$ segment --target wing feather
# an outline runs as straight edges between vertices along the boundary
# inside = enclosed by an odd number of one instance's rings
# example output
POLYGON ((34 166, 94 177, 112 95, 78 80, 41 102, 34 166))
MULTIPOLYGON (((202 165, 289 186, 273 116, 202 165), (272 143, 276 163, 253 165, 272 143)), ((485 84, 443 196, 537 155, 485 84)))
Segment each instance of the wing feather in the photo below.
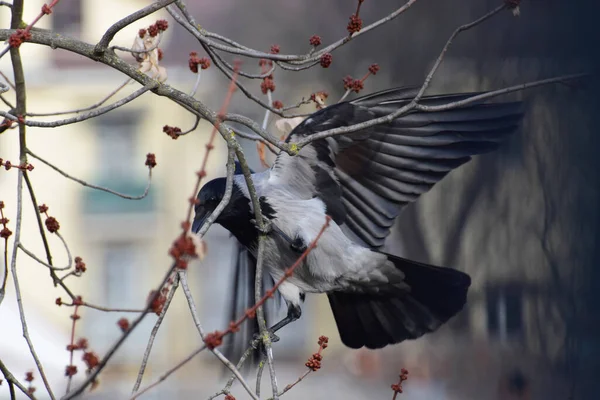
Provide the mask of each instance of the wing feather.
MULTIPOLYGON (((452 170, 469 161, 472 156, 496 150, 519 126, 523 115, 521 102, 481 103, 435 112, 411 112, 386 124, 382 124, 355 132, 316 141, 306 146, 294 158, 282 152, 277 159, 271 173, 273 183, 289 185, 300 198, 320 197, 327 206, 327 211, 339 225, 343 225, 369 247, 376 248, 383 244, 396 217, 406 205, 417 200, 452 170)), ((349 102, 336 104, 314 113, 295 128, 286 139, 290 142, 296 142, 316 133, 335 128, 353 125, 392 113, 412 101, 417 92, 417 88, 396 88, 368 95, 349 102)), ((465 99, 480 93, 427 96, 421 99, 420 104, 434 106, 465 99)))

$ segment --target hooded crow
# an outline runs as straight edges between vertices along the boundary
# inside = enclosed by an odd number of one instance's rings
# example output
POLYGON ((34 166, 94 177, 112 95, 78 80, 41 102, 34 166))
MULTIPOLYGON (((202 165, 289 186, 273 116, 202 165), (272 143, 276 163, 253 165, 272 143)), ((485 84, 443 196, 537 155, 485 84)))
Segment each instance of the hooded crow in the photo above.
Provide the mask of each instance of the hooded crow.
MULTIPOLYGON (((468 275, 454 269, 429 265, 380 252, 396 218, 405 206, 415 201, 452 170, 469 161, 472 156, 494 150, 519 127, 523 115, 521 102, 480 103, 434 112, 412 111, 388 123, 374 126, 348 134, 317 140, 302 148, 295 157, 281 151, 271 169, 252 174, 263 214, 271 228, 265 240, 264 269, 271 282, 279 280, 316 236, 329 216, 333 219, 316 246, 287 280, 279 288, 279 293, 288 306, 288 316, 271 327, 273 331, 300 317, 305 293, 326 293, 343 343, 350 348, 378 348, 419 337, 438 328, 463 308, 471 281, 468 275)), ((232 233, 239 243, 232 316, 237 318, 248 307, 254 304, 254 276, 259 232, 253 222, 254 212, 244 177, 235 173, 231 200, 216 221, 232 233)), ((293 143, 329 129, 353 125, 386 115, 409 103, 419 90, 413 88, 397 88, 376 93, 327 107, 312 114, 289 133, 287 143, 293 143)), ((198 194, 192 231, 197 232, 225 194, 226 178, 217 178, 204 185, 198 194)), ((233 357, 239 357, 256 331, 256 322, 252 320, 243 335, 235 334, 228 354, 233 357)), ((479 93, 424 96, 419 104, 434 106, 468 98, 479 93)))

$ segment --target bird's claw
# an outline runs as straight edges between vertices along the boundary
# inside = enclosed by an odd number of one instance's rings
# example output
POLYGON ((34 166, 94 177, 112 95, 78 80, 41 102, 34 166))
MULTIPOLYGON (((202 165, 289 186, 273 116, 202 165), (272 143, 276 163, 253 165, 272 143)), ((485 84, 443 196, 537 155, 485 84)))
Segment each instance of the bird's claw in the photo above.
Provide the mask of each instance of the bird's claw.
MULTIPOLYGON (((252 338, 251 345, 255 348, 260 349, 264 354, 266 351, 266 349, 264 345, 264 340, 261 334, 257 333, 253 335, 253 340, 252 338)), ((269 336, 270 343, 274 343, 279 341, 280 339, 275 333, 270 330, 266 332, 269 336)))

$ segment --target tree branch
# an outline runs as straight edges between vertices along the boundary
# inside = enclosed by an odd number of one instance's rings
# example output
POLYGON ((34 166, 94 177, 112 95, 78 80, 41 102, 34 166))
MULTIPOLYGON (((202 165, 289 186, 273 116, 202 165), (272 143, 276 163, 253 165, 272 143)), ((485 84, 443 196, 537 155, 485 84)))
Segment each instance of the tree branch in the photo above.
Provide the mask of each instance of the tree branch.
POLYGON ((40 264, 52 270, 57 271, 63 271, 71 268, 73 263, 73 259, 69 248, 65 240, 59 232, 55 232, 56 236, 60 239, 67 253, 68 261, 67 265, 63 267, 57 267, 45 262, 39 258, 32 252, 26 249, 20 241, 17 245, 23 252, 40 264))
POLYGON ((48 122, 25 120, 4 111, 0 111, 0 115, 10 120, 22 123, 27 126, 52 128, 80 122, 106 113, 124 105, 130 102, 148 91, 155 89, 158 85, 157 80, 143 87, 126 97, 106 107, 95 109, 86 113, 70 118, 48 122))
POLYGON ((165 7, 176 1, 174 0, 159 0, 154 3, 118 21, 109 28, 95 47, 94 54, 101 55, 107 50, 108 46, 116 34, 121 30, 132 23, 165 7))
POLYGON ((156 336, 177 289, 179 285, 179 275, 174 273, 174 281, 161 312, 151 332, 148 343, 146 347, 137 377, 136 381, 133 387, 131 394, 133 395, 138 390, 143 378, 147 363, 153 346, 154 340, 156 336))
POLYGON ((148 303, 140 315, 131 323, 130 327, 113 345, 107 352, 94 369, 78 387, 64 396, 61 400, 70 400, 80 395, 97 377, 107 364, 114 354, 121 346, 128 337, 149 313, 153 302, 158 298, 161 289, 167 282, 176 267, 176 263, 173 263, 158 286, 153 296, 149 299, 148 303))
POLYGON ((74 113, 78 113, 87 111, 92 110, 99 107, 115 95, 133 80, 129 77, 125 82, 118 87, 101 100, 98 102, 90 106, 84 108, 65 111, 60 112, 42 113, 35 113, 27 112, 26 116, 36 117, 51 116, 55 116, 74 113))
POLYGON ((144 191, 141 195, 136 196, 126 195, 104 187, 90 184, 85 181, 78 178, 74 177, 37 155, 32 152, 31 150, 27 149, 27 153, 40 161, 60 174, 66 178, 78 183, 83 186, 102 191, 112 194, 125 199, 132 200, 140 200, 144 198, 148 195, 151 186, 152 178, 152 167, 148 166, 148 178, 146 187, 144 191))
POLYGON ((30 394, 25 386, 18 381, 1 360, 0 361, 0 370, 3 374, 5 378, 8 383, 11 400, 15 400, 16 396, 14 386, 17 386, 22 393, 30 399, 35 400, 35 398, 30 394))

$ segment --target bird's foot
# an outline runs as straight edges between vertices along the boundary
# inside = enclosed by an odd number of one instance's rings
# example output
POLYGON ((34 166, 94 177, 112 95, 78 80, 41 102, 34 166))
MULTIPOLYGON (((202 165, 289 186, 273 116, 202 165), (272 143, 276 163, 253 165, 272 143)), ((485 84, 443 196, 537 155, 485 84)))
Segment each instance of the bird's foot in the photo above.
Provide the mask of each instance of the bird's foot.
MULTIPOLYGON (((253 335, 253 340, 252 338, 251 345, 255 348, 260 349, 264 352, 265 351, 264 340, 263 336, 259 333, 257 333, 253 335)), ((281 339, 273 332, 274 331, 268 330, 264 333, 269 337, 270 342, 273 343, 277 342, 281 339)))

